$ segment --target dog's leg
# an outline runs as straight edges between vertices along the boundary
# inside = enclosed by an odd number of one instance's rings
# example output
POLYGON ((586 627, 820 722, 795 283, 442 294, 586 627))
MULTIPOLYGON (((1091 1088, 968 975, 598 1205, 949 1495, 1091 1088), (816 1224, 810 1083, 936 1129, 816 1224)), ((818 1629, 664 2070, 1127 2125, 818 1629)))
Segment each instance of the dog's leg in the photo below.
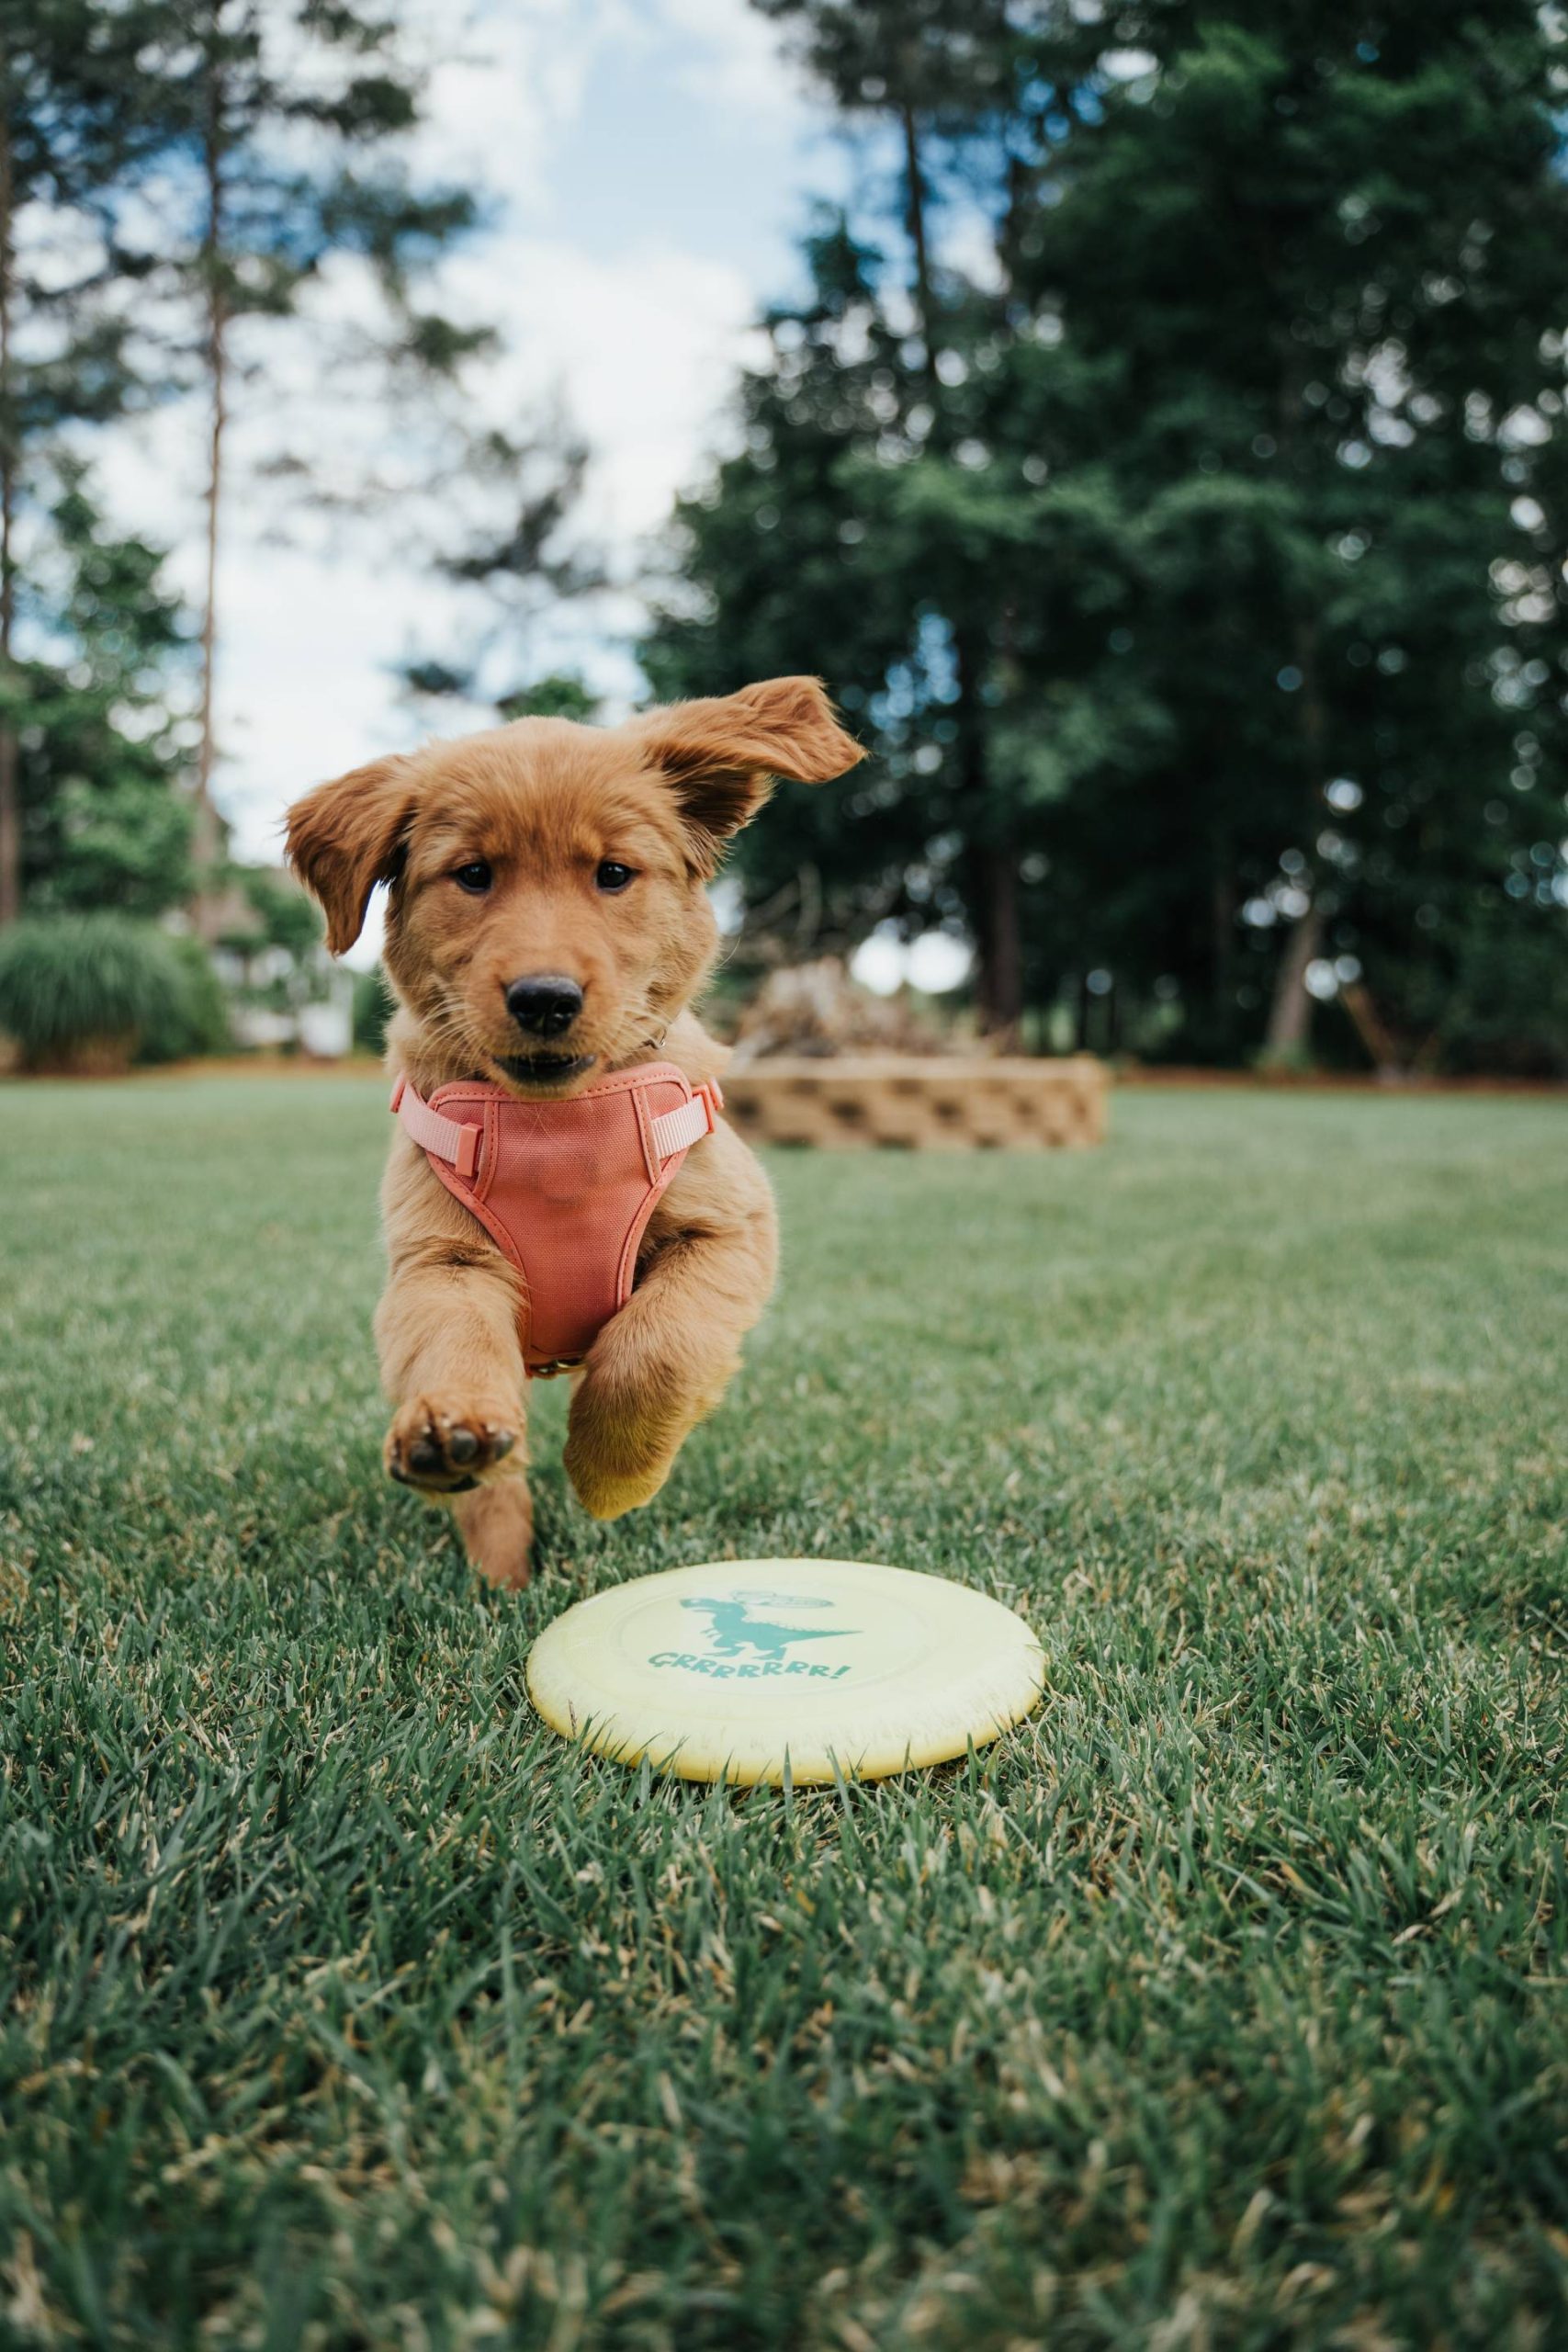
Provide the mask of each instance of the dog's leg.
POLYGON ((474 1565, 493 1583, 517 1587, 527 1580, 530 1514, 525 1478, 525 1375, 517 1333, 518 1292, 511 1267, 413 1156, 395 1148, 384 1193, 391 1272, 375 1317, 384 1386, 395 1408, 383 1454, 389 1475, 434 1500, 451 1502, 474 1565))
POLYGON ((760 1317, 772 1290, 776 1262, 776 1236, 771 1193, 756 1161, 728 1130, 720 1129, 706 1147, 693 1183, 684 1183, 684 1169, 663 1203, 669 1232, 628 1302, 599 1334, 573 1395, 565 1464, 578 1497, 593 1517, 609 1521, 650 1500, 665 1482, 686 1435, 719 1401, 739 1363, 740 1341, 760 1317))
POLYGON ((529 1580, 533 1512, 530 1493, 525 1477, 517 1476, 460 1495, 451 1507, 470 1560, 490 1584, 511 1589, 522 1589, 529 1580))

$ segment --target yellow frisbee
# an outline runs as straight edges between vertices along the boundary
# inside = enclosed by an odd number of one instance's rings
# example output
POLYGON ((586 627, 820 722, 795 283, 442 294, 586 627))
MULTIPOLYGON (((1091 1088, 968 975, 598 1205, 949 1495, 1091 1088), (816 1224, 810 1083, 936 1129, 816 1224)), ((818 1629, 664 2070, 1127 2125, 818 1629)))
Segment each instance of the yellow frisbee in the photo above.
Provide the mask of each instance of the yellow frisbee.
POLYGON ((526 1664, 532 1702, 553 1729, 629 1765, 648 1758, 655 1768, 694 1781, 806 1785, 844 1777, 874 1778, 950 1760, 993 1739, 1032 1709, 1043 1682, 1043 1653, 1028 1625, 996 1600, 942 1577, 872 1563, 818 1560, 721 1562, 667 1570, 607 1590, 571 1606, 537 1638, 526 1664))

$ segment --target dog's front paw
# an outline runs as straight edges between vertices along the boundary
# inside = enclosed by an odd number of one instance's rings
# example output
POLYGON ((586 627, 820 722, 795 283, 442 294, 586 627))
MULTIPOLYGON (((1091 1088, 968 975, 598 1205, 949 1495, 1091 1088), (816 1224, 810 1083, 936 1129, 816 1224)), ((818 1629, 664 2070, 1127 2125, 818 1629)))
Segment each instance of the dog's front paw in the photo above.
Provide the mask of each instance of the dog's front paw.
POLYGON ((394 1417, 385 1445, 385 1465, 391 1479, 435 1496, 472 1491, 484 1474, 496 1468, 513 1452, 519 1434, 503 1411, 477 1408, 465 1400, 422 1396, 404 1404, 394 1417))

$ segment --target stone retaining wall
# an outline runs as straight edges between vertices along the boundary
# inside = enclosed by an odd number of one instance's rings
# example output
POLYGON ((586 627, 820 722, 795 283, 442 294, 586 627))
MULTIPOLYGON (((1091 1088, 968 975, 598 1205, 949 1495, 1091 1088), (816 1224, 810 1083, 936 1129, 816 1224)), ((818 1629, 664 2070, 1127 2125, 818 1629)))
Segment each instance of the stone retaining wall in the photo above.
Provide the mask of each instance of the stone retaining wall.
POLYGON ((725 1074, 726 1115, 748 1141, 833 1148, 973 1148, 1080 1147, 1104 1140, 1109 1078, 1105 1066, 1090 1056, 1055 1058, 769 1057, 725 1074))

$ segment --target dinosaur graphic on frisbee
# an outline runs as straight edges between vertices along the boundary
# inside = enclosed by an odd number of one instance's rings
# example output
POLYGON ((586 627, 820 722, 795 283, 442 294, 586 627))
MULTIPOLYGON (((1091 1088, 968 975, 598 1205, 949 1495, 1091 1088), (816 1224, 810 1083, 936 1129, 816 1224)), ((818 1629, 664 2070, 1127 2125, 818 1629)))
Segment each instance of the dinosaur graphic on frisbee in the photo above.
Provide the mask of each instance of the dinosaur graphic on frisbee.
MULTIPOLYGON (((682 1600, 682 1608, 708 1613, 711 1625, 711 1645, 716 1655, 725 1657, 738 1656, 748 1648, 762 1658, 784 1657, 792 1643, 843 1639, 853 1628, 803 1628, 778 1626, 751 1615, 750 1604, 754 1596, 743 1595, 726 1600, 708 1596, 682 1600)), ((823 1605, 807 1600, 798 1603, 802 1608, 823 1605)))
POLYGON ((997 1737, 1028 1713, 1040 1696, 1045 1663, 1030 1627, 999 1601, 946 1578, 871 1563, 804 1560, 715 1563, 669 1570, 608 1589, 567 1610, 536 1640, 527 1664, 529 1695, 548 1724, 595 1752, 694 1780, 804 1784, 851 1776, 871 1778, 948 1760, 997 1737))

